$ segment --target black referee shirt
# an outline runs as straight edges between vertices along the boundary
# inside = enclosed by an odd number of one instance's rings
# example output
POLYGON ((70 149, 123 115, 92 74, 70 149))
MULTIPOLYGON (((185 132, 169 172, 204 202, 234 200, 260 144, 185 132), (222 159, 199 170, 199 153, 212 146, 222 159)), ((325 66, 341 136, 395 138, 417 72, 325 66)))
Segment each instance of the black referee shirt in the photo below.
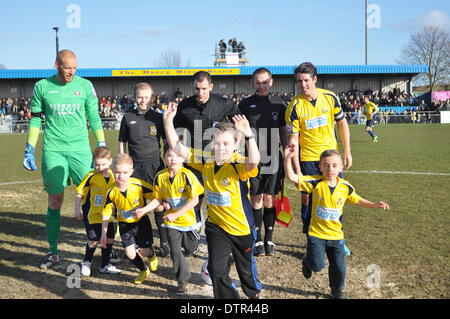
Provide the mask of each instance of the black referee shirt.
POLYGON ((274 145, 275 151, 279 150, 279 128, 286 126, 285 117, 286 107, 281 98, 277 96, 270 95, 262 97, 255 94, 242 100, 238 106, 242 114, 246 116, 252 128, 255 128, 257 141, 260 152, 267 150, 267 155, 270 156, 272 152, 271 138, 278 140, 278 145, 274 145), (276 132, 276 136, 271 136, 272 128, 276 128, 276 132), (261 145, 262 139, 263 135, 267 142, 265 145, 261 145))
POLYGON ((119 134, 119 142, 124 142, 128 143, 128 151, 134 162, 159 161, 160 159, 160 138, 165 139, 165 134, 162 117, 163 115, 152 110, 148 110, 145 114, 139 114, 135 111, 125 113, 122 119, 119 134))
POLYGON ((204 148, 209 142, 209 136, 205 141, 203 134, 206 129, 213 127, 216 123, 226 121, 231 121, 231 117, 237 114, 240 114, 239 110, 236 104, 232 101, 216 94, 211 94, 206 104, 201 104, 197 102, 195 96, 190 97, 181 101, 179 105, 178 104, 177 114, 174 120, 174 124, 176 128, 180 127, 185 128, 188 130, 191 136, 191 147, 195 147, 194 140, 194 131, 202 132, 202 147, 204 148))

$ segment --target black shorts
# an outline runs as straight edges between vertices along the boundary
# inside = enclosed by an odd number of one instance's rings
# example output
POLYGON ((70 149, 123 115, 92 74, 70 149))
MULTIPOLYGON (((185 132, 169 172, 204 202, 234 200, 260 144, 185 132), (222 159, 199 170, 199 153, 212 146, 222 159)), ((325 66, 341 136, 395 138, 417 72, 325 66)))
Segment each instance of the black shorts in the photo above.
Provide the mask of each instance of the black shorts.
POLYGON ((277 194, 281 189, 281 181, 284 177, 284 173, 281 168, 274 174, 261 174, 261 169, 259 169, 257 177, 250 178, 250 195, 255 195, 266 194, 273 195, 277 194))
POLYGON ((373 127, 374 125, 374 120, 366 120, 366 127, 373 127))
POLYGON ((119 222, 119 230, 123 246, 125 248, 131 245, 136 245, 141 248, 150 248, 153 244, 153 233, 151 224, 148 215, 146 215, 139 220, 138 222, 132 223, 119 222))
POLYGON ((160 158, 158 162, 158 160, 154 161, 138 162, 134 163, 134 171, 132 175, 132 177, 140 179, 151 184, 153 184, 156 173, 161 170, 165 167, 164 163, 160 158))
MULTIPOLYGON (((97 242, 101 240, 102 229, 102 225, 101 223, 89 224, 89 223, 86 218, 85 221, 85 228, 87 236, 89 241, 97 241, 97 242)), ((115 230, 115 225, 113 222, 109 222, 107 230, 107 238, 112 239, 114 239, 116 231, 115 230)))

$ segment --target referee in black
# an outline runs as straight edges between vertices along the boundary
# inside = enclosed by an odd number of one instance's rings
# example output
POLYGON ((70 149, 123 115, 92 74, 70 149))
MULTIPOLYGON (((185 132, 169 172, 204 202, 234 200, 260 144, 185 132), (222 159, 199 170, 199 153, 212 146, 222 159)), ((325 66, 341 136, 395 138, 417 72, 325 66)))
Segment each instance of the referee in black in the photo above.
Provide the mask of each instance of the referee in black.
POLYGON ((274 244, 272 240, 272 236, 276 218, 275 212, 274 201, 277 194, 280 190, 281 181, 284 177, 282 167, 282 154, 280 150, 280 141, 284 149, 287 144, 288 138, 285 120, 285 114, 286 108, 280 96, 274 96, 269 94, 273 81, 271 72, 265 68, 259 68, 254 71, 251 81, 251 84, 255 91, 253 95, 242 100, 239 104, 239 108, 242 114, 246 116, 251 126, 256 132, 257 141, 261 156, 261 161, 259 168, 258 176, 250 179, 250 193, 255 223, 257 228, 257 238, 255 243, 254 256, 261 256, 265 250, 266 255, 270 256, 275 253, 274 244), (264 242, 262 239, 261 228, 264 220, 264 242))
MULTIPOLYGON (((136 85, 134 91, 137 108, 130 112, 125 113, 121 122, 119 134, 119 153, 126 153, 127 144, 128 142, 128 153, 132 157, 134 165, 134 171, 132 177, 138 178, 147 182, 153 185, 154 177, 158 171, 164 168, 165 166, 160 154, 160 142, 162 138, 165 143, 165 134, 162 117, 162 114, 156 112, 151 109, 151 100, 153 93, 152 87, 147 82, 141 82, 136 85)), ((166 229, 162 227, 164 211, 162 205, 154 210, 155 219, 160 237, 160 253, 163 258, 170 254, 170 248, 168 244, 166 229)))
POLYGON ((233 116, 240 113, 236 104, 232 101, 217 94, 211 93, 213 86, 212 77, 207 71, 199 71, 193 75, 194 95, 181 101, 178 106, 176 116, 174 119, 174 124, 175 128, 186 128, 190 135, 190 140, 186 141, 184 145, 198 149, 201 147, 204 151, 210 140, 210 136, 204 134, 207 129, 212 127, 219 122, 230 121, 233 116))
MULTIPOLYGON (((185 128, 191 137, 184 144, 192 148, 210 151, 209 145, 211 138, 211 134, 208 134, 207 130, 214 127, 218 123, 227 121, 232 122, 231 118, 240 112, 236 104, 232 101, 217 94, 210 93, 213 89, 213 84, 211 75, 205 71, 198 71, 193 76, 194 95, 181 101, 178 105, 177 109, 177 113, 174 119, 174 125, 176 129, 185 128)), ((201 209, 203 196, 200 196, 200 201, 195 210, 197 214, 197 219, 201 221, 201 209)), ((194 173, 202 182, 202 173, 186 164, 194 173)))

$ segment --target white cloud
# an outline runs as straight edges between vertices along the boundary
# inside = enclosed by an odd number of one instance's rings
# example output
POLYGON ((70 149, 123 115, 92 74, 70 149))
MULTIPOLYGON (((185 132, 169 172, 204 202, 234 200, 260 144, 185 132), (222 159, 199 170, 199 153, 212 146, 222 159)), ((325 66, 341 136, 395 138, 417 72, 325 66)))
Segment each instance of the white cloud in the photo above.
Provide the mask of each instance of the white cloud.
POLYGON ((440 28, 445 30, 450 31, 450 17, 445 13, 439 10, 433 10, 422 15, 409 19, 410 20, 401 21, 391 24, 395 28, 404 31, 408 31, 413 32, 422 29, 423 27, 434 26, 440 27, 440 28))

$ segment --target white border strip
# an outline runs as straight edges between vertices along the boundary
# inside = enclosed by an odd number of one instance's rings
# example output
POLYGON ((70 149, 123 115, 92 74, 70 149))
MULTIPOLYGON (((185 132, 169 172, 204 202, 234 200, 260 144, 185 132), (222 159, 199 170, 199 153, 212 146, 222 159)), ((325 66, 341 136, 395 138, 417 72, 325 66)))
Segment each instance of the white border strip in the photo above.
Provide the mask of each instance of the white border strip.
POLYGON ((344 173, 351 173, 374 174, 395 174, 414 175, 426 175, 445 176, 450 176, 450 173, 444 173, 424 172, 412 172, 392 171, 355 171, 349 170, 351 171, 344 171, 344 173))
POLYGON ((10 182, 0 183, 0 186, 4 186, 11 185, 20 184, 35 183, 42 182, 42 180, 35 180, 33 181, 22 181, 10 182))

